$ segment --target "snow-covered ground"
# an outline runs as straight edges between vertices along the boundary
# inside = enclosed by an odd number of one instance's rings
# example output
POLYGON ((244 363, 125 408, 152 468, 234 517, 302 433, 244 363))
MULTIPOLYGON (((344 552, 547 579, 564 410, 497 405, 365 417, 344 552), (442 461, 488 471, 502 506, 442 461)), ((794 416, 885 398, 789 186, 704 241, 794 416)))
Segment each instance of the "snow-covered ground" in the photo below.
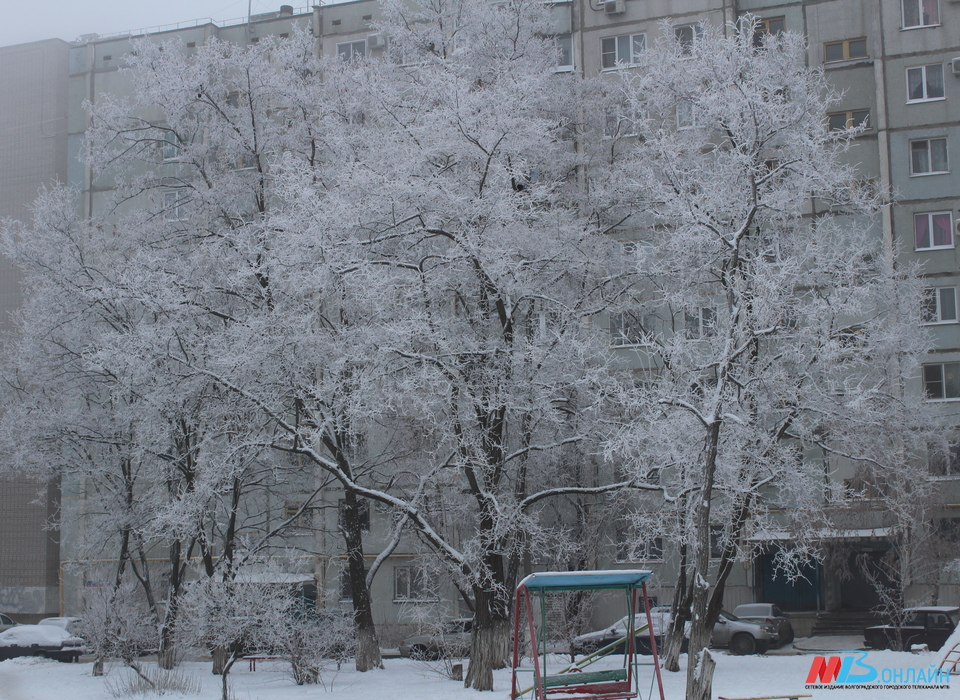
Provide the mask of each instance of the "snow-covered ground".
MULTIPOLYGON (((497 672, 494 693, 481 693, 463 688, 462 683, 441 678, 439 665, 401 659, 385 659, 385 670, 362 674, 346 668, 325 674, 322 686, 296 686, 290 678, 286 664, 279 661, 260 661, 255 672, 250 671, 246 662, 237 662, 229 676, 232 695, 237 700, 295 700, 322 697, 338 700, 477 700, 509 697, 510 671, 497 672)), ((717 665, 714 683, 714 696, 741 698, 797 693, 835 700, 880 700, 888 698, 901 700, 951 698, 960 697, 960 677, 953 676, 950 689, 819 688, 804 688, 814 655, 778 653, 761 656, 734 657, 721 651, 716 653, 717 665)), ((91 676, 92 664, 64 664, 38 658, 22 658, 0 662, 0 700, 115 700, 109 686, 128 670, 119 665, 108 665, 108 676, 100 678, 91 676)), ((870 652, 865 662, 877 669, 928 669, 939 664, 940 652, 884 652, 870 652)), ((191 662, 181 665, 181 671, 203 684, 200 694, 165 694, 165 698, 196 698, 200 700, 218 700, 220 693, 220 677, 211 675, 210 662, 191 662)), ((664 673, 666 697, 670 700, 682 700, 685 676, 681 673, 664 673)), ((642 695, 647 698, 651 668, 645 666, 641 672, 647 680, 642 695)))

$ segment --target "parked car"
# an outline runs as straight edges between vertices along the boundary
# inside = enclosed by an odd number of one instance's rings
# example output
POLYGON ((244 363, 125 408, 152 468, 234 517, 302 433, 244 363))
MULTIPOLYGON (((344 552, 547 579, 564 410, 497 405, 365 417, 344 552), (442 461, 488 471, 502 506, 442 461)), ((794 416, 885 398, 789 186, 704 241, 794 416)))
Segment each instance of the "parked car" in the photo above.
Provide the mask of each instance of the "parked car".
POLYGON ((4 631, 19 624, 7 615, 0 613, 0 632, 4 631))
POLYGON ((780 642, 776 624, 766 622, 760 623, 743 620, 728 612, 722 610, 714 627, 712 635, 711 645, 717 647, 728 647, 731 654, 744 655, 758 653, 763 655, 769 648, 778 646, 780 642))
MULTIPOLYGON (((620 641, 621 643, 611 649, 610 653, 621 654, 626 652, 626 638, 629 616, 625 616, 607 628, 576 636, 573 641, 575 654, 588 654, 620 641)), ((645 613, 638 613, 635 617, 635 652, 639 654, 651 655, 652 651, 645 613)), ((655 608, 650 611, 658 651, 662 649, 670 620, 669 608, 655 608)), ((685 638, 681 651, 686 652, 688 639, 685 638)))
POLYGON ((767 603, 740 604, 733 611, 733 615, 742 620, 764 624, 771 624, 776 626, 781 646, 792 643, 795 635, 791 622, 776 605, 767 603))
POLYGON ((40 620, 38 624, 43 625, 50 625, 59 627, 66 630, 75 636, 82 637, 82 631, 83 623, 81 619, 76 617, 49 617, 40 620))
POLYGON ((927 644, 930 650, 935 651, 939 650, 957 627, 960 608, 948 606, 926 606, 907 609, 904 623, 899 630, 892 624, 876 625, 864 629, 865 646, 878 649, 894 648, 908 649, 915 644, 927 644))
POLYGON ((472 618, 462 618, 453 620, 446 624, 440 632, 435 634, 424 634, 407 637, 401 641, 399 648, 401 656, 423 659, 435 659, 447 657, 463 658, 469 655, 472 624, 472 618))
POLYGON ((75 662, 85 650, 83 640, 72 635, 64 629, 53 625, 18 625, 0 633, 0 660, 24 656, 42 656, 65 662, 75 662))

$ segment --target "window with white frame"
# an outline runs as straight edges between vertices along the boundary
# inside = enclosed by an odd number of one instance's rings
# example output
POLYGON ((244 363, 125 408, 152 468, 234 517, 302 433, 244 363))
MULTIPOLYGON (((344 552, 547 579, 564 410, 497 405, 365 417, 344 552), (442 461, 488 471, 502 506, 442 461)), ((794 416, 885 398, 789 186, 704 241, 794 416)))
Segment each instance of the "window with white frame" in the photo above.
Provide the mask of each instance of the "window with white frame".
POLYGON ((643 336, 643 328, 640 316, 630 311, 610 312, 609 321, 609 328, 611 339, 611 346, 620 347, 638 344, 642 342, 643 336))
POLYGON ((687 338, 694 339, 716 336, 716 309, 709 307, 701 307, 685 312, 685 334, 687 338))
POLYGON ((824 62, 835 62, 867 57, 867 42, 866 38, 858 38, 824 43, 824 62))
POLYGON ((163 141, 161 154, 164 162, 169 162, 177 160, 180 154, 180 142, 174 130, 166 129, 163 134, 163 141))
POLYGON ((336 43, 337 54, 341 59, 348 60, 357 60, 365 57, 366 45, 366 40, 359 40, 359 41, 336 43))
POLYGON ((683 55, 692 55, 694 51, 696 38, 702 34, 702 28, 698 25, 683 25, 674 28, 676 41, 679 45, 680 51, 683 55))
POLYGON ((908 103, 945 99, 943 64, 929 64, 907 68, 906 75, 908 98, 908 103))
POLYGON ((163 193, 163 213, 165 221, 180 221, 186 218, 186 199, 177 191, 167 191, 163 193))
POLYGON ((921 317, 924 324, 957 323, 956 287, 947 286, 945 287, 934 287, 924 289, 923 293, 922 312, 921 317))
POLYGON ((953 215, 952 212, 928 212, 914 214, 915 244, 915 250, 925 250, 953 248, 954 244, 951 225, 953 215))
POLYGON ((923 376, 924 394, 928 400, 945 400, 960 399, 960 361, 950 363, 923 364, 923 376))
POLYGON ((601 69, 611 69, 621 66, 636 65, 640 60, 642 54, 646 47, 646 38, 644 33, 601 38, 601 69))
POLYGON ((948 172, 947 138, 929 138, 931 139, 910 140, 911 175, 920 175, 944 173, 948 172))
POLYGON ((435 600, 436 596, 431 592, 427 583, 427 578, 422 568, 415 566, 396 566, 394 570, 394 602, 401 602, 435 600))
POLYGON ((558 34, 554 38, 557 50, 557 64, 555 68, 557 72, 571 71, 574 67, 573 52, 573 44, 572 33, 558 34))
POLYGON ((901 0, 902 4, 902 28, 906 29, 918 27, 934 26, 940 24, 938 0, 901 0))
POLYGON ((944 445, 932 445, 928 446, 928 465, 931 474, 935 476, 955 476, 960 475, 960 443, 953 443, 944 445))
POLYGON ((678 102, 676 109, 677 127, 681 129, 686 128, 692 128, 701 125, 701 112, 697 105, 689 101, 685 100, 678 102))

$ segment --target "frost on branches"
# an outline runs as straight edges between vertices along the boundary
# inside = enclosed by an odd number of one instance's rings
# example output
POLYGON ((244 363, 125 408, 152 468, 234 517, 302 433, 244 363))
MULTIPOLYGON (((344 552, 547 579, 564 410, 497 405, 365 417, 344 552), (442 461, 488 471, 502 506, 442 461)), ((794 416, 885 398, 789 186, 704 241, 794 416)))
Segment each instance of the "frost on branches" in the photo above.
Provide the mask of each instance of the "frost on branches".
MULTIPOLYGON (((828 474, 840 463, 851 462, 893 502, 920 497, 926 479, 914 465, 929 437, 921 398, 903 390, 906 377, 915 376, 928 339, 918 328, 918 288, 907 272, 896 269, 895 256, 871 216, 878 204, 856 185, 856 170, 844 165, 853 134, 828 132, 823 119, 835 99, 820 73, 805 70, 803 40, 790 34, 754 41, 756 26, 747 19, 727 31, 704 25, 690 46, 677 42, 671 26, 643 59, 643 67, 620 82, 621 100, 636 117, 637 141, 619 152, 619 189, 633 196, 622 204, 637 232, 634 261, 639 278, 631 310, 646 323, 636 330, 646 367, 623 393, 630 419, 610 451, 631 462, 638 478, 661 485, 665 499, 647 501, 639 519, 648 532, 659 532, 679 546, 684 561, 675 604, 681 612, 692 608, 691 660, 707 645, 722 601, 723 585, 734 560, 747 554, 738 548, 748 518, 789 531, 798 557, 809 555, 814 533, 831 527, 824 510, 830 499, 828 474), (723 551, 713 588, 696 584, 710 569, 711 536, 719 536, 723 551), (769 510, 785 509, 787 521, 774 522, 769 510)), ((710 697, 711 673, 697 662, 688 665, 687 698, 710 697)), ((685 615, 677 614, 673 642, 677 642, 685 615)), ((676 645, 665 661, 675 665, 676 645)))

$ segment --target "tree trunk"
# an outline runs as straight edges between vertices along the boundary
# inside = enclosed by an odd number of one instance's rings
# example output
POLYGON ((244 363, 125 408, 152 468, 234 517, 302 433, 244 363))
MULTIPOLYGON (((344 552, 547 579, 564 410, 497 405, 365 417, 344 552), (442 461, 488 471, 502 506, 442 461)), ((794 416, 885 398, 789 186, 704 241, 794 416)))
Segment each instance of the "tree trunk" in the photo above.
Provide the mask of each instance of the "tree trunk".
POLYGON ((692 590, 691 623, 686 685, 686 700, 708 700, 712 690, 712 676, 715 664, 707 648, 711 641, 712 627, 707 624, 710 588, 707 578, 710 559, 710 517, 712 492, 721 424, 716 421, 707 426, 704 448, 702 473, 703 483, 693 502, 692 515, 694 530, 692 558, 693 562, 689 584, 692 590))
POLYGON ((693 676, 692 684, 689 672, 686 694, 686 700, 712 700, 712 679, 715 668, 715 662, 709 649, 704 648, 697 655, 697 664, 690 663, 688 668, 698 668, 697 672, 693 676))
POLYGON ((688 590, 686 573, 687 565, 687 546, 681 544, 679 575, 675 589, 671 608, 672 618, 666 636, 661 658, 664 670, 675 672, 680 671, 679 658, 681 652, 686 623, 689 619, 689 613, 691 601, 691 594, 688 590))
POLYGON ((366 568, 363 555, 363 544, 360 517, 360 504, 354 491, 346 490, 343 506, 340 510, 341 526, 346 545, 348 569, 351 584, 355 632, 357 645, 356 654, 356 670, 362 672, 383 667, 381 653, 372 611, 372 601, 366 581, 366 568))
POLYGON ((215 675, 224 675, 226 668, 231 656, 231 652, 228 648, 221 646, 217 646, 212 651, 212 657, 213 661, 212 672, 215 675))
POLYGON ((95 660, 93 665, 92 674, 94 677, 98 677, 103 676, 104 672, 104 667, 105 659, 102 655, 98 655, 95 660))
POLYGON ((512 653, 509 605, 497 592, 475 588, 475 598, 476 610, 472 628, 470 661, 464 685, 479 690, 493 690, 493 670, 505 668, 512 653))

